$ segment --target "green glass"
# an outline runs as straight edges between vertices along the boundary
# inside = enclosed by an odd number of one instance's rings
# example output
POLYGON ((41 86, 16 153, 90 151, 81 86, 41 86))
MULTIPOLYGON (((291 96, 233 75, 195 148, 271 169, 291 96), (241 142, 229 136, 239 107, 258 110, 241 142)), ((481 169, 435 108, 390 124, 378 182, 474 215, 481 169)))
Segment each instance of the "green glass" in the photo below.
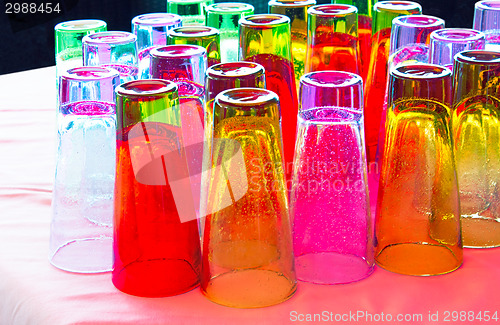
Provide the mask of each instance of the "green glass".
POLYGON ((220 3, 209 5, 207 8, 206 19, 206 25, 218 29, 220 33, 221 57, 221 63, 238 61, 238 49, 239 45, 238 22, 240 18, 254 13, 254 8, 251 4, 232 2, 225 3, 220 3))
POLYGON ((272 0, 268 2, 269 13, 285 15, 290 18, 292 55, 294 66, 295 77, 297 89, 298 89, 300 83, 300 79, 304 73, 304 69, 307 49, 307 21, 308 17, 307 12, 308 8, 316 4, 316 0, 272 0))
POLYGON ((182 26, 204 26, 206 22, 206 8, 214 2, 213 0, 167 0, 167 12, 180 15, 182 18, 182 26))
POLYGON ((205 48, 207 52, 208 67, 217 64, 221 62, 220 47, 220 36, 219 31, 215 28, 203 26, 190 26, 186 27, 179 27, 172 30, 168 33, 167 40, 167 45, 177 45, 175 44, 183 45, 187 44, 192 45, 197 45, 205 48))

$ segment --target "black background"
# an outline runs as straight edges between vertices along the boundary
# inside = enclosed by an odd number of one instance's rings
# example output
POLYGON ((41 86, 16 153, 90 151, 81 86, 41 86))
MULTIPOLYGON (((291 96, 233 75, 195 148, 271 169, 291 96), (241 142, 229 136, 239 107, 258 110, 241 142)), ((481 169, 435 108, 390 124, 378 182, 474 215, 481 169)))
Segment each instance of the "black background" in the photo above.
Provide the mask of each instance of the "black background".
MULTIPOLYGON (((54 65, 54 26, 60 22, 77 19, 101 19, 107 22, 109 30, 117 30, 130 31, 131 25, 131 19, 137 15, 145 13, 166 11, 166 0, 46 0, 42 3, 52 2, 53 7, 58 2, 61 13, 45 14, 41 13, 33 14, 5 14, 6 3, 22 2, 42 4, 40 0, 2 0, 1 4, 0 21, 0 74, 1 74, 54 65)), ((416 0, 422 5, 424 14, 436 16, 445 20, 447 27, 472 28, 473 13, 475 0, 416 0)), ((267 13, 267 0, 234 0, 234 1, 251 3, 255 8, 255 13, 267 13)), ((332 2, 328 0, 317 0, 318 4, 332 2)))

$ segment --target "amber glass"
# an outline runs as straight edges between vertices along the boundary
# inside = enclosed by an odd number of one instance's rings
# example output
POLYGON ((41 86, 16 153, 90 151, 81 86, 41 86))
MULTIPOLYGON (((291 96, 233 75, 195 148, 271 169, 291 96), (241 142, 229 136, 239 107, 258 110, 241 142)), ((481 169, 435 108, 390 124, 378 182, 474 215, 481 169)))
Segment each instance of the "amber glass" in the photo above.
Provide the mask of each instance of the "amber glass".
POLYGON ((182 45, 186 44, 193 45, 197 45, 205 48, 207 52, 208 67, 221 62, 220 51, 220 37, 219 32, 216 28, 201 26, 189 26, 187 27, 179 27, 172 30, 168 33, 167 40, 167 45, 182 45))
POLYGON ((458 268, 462 262, 462 246, 458 190, 450 129, 451 111, 450 107, 451 97, 450 91, 451 73, 449 69, 435 65, 426 64, 400 65, 391 71, 385 140, 381 162, 380 183, 375 224, 376 243, 375 256, 378 265, 393 272, 412 275, 434 275, 448 273, 458 268))
POLYGON ((290 19, 286 16, 274 14, 269 14, 265 15, 251 15, 240 19, 240 49, 239 56, 240 60, 256 62, 264 66, 266 77, 266 88, 276 93, 279 97, 280 104, 282 111, 282 128, 285 166, 284 170, 287 181, 291 180, 293 159, 295 142, 298 106, 297 91, 295 83, 293 64, 291 60, 291 44, 290 19))
POLYGON ((254 88, 240 88, 225 91, 217 95, 214 107, 213 136, 209 141, 217 140, 212 147, 209 160, 210 176, 207 198, 206 218, 203 239, 202 276, 201 289, 210 300, 223 305, 244 308, 262 307, 277 304, 290 298, 296 290, 296 278, 294 268, 291 232, 288 211, 287 191, 282 165, 282 143, 280 125, 280 110, 278 96, 269 90, 254 88))
POLYGON ((387 84, 389 51, 392 20, 398 16, 420 14, 422 10, 421 6, 417 3, 408 1, 380 1, 375 4, 373 8, 372 41, 372 47, 367 77, 364 90, 364 95, 365 103, 364 107, 365 127, 365 132, 367 151, 367 158, 369 162, 375 162, 379 135, 379 130, 385 98, 387 84))
POLYGON ((271 0, 268 4, 270 14, 280 14, 289 17, 291 22, 291 32, 292 54, 295 74, 296 86, 299 87, 300 79, 304 73, 306 53, 307 49, 307 17, 308 19, 307 9, 316 4, 316 0, 271 0))
POLYGON ((500 246, 500 126, 499 118, 500 112, 500 90, 498 86, 500 79, 500 53, 484 51, 465 51, 455 55, 454 78, 454 92, 452 122, 454 145, 458 179, 460 187, 460 198, 463 232, 464 247, 495 247, 500 246))

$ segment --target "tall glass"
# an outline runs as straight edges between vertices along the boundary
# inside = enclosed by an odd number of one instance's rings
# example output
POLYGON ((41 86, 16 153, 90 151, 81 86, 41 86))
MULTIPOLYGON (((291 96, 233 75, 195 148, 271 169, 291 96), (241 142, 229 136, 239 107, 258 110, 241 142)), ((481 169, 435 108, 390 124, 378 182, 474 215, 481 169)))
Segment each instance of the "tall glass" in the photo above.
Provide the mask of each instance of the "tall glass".
POLYGON ((480 248, 500 246, 500 150, 499 146, 500 132, 499 114, 500 110, 500 91, 498 87, 500 80, 500 53, 487 51, 465 51, 455 55, 454 78, 454 91, 452 122, 454 146, 460 194, 464 246, 480 248))
POLYGON ((362 89, 362 80, 360 76, 346 72, 332 71, 320 71, 304 75, 301 81, 301 94, 302 110, 299 112, 294 174, 290 205, 293 228, 294 250, 298 280, 324 284, 337 284, 357 281, 370 275, 374 267, 373 228, 370 211, 363 130, 362 89))
POLYGON ((159 297, 175 295, 191 290, 198 285, 201 260, 200 245, 197 221, 194 215, 195 206, 192 200, 188 169, 186 162, 186 145, 183 141, 181 115, 176 84, 167 80, 150 79, 133 81, 121 85, 116 89, 117 111, 116 174, 114 216, 114 260, 112 280, 116 288, 128 294, 147 297, 159 297))
POLYGON ((203 254, 201 287, 202 291, 210 300, 223 305, 242 308, 262 307, 277 304, 290 298, 296 290, 296 281, 293 258, 291 231, 289 222, 287 192, 283 170, 283 164, 279 101, 276 94, 266 89, 250 88, 229 89, 217 95, 214 106, 213 135, 208 141, 217 140, 212 147, 208 164, 210 172, 209 187, 207 193, 207 214, 203 236, 203 254))
POLYGON ((112 266, 112 235, 113 195, 115 164, 115 108, 114 89, 119 85, 119 74, 115 70, 98 67, 81 67, 68 70, 60 77, 58 120, 58 146, 56 170, 52 202, 52 216, 49 260, 55 266, 66 271, 84 273, 92 273, 110 271, 112 266))
POLYGON ((390 93, 387 111, 387 120, 385 130, 385 144, 381 158, 381 173, 375 225, 375 256, 377 264, 385 269, 398 273, 413 275, 434 275, 448 273, 458 268, 462 263, 463 254, 461 232, 459 199, 450 128, 451 110, 451 71, 444 67, 428 64, 409 64, 398 66, 390 71, 390 93))
POLYGON ((484 32, 486 36, 486 49, 492 51, 500 51, 500 1, 496 0, 483 0, 475 3, 475 7, 473 25, 473 29, 484 32))
POLYGON ((295 75, 295 80, 297 88, 299 87, 300 79, 305 72, 305 66, 307 47, 307 20, 308 18, 307 11, 311 6, 316 5, 316 0, 270 0, 268 4, 269 9, 269 13, 276 14, 280 14, 289 17, 291 22, 291 37, 292 53, 295 75))
POLYGON ((291 180, 293 159, 295 148, 295 142, 298 106, 297 89, 295 84, 294 71, 291 55, 291 45, 290 20, 287 16, 272 14, 264 14, 260 15, 251 15, 240 19, 240 43, 239 56, 240 60, 255 62, 260 64, 265 67, 266 81, 266 88, 276 93, 279 97, 280 105, 282 109, 282 128, 285 166, 284 170, 287 182, 291 180))
POLYGON ((251 5, 246 3, 230 2, 211 4, 207 8, 207 20, 206 22, 207 26, 218 29, 220 33, 221 63, 238 61, 239 36, 238 33, 238 22, 241 17, 254 14, 254 7, 251 5))
POLYGON ((349 5, 319 5, 308 8, 308 48, 306 57, 305 70, 306 73, 316 71, 333 70, 359 73, 358 34, 357 8, 349 5))
POLYGON ((167 0, 167 12, 180 15, 182 18, 182 26, 204 26, 206 23, 206 8, 214 2, 213 0, 167 0))
POLYGON ((151 13, 137 16, 132 19, 132 32, 137 38, 139 69, 139 75, 140 79, 149 79, 150 77, 149 71, 150 61, 150 52, 153 47, 166 45, 167 33, 169 30, 182 26, 182 21, 181 16, 175 14, 165 13, 151 13))
POLYGON ((365 131, 368 162, 375 162, 379 135, 379 131, 387 86, 388 76, 388 66, 391 30, 393 19, 399 16, 421 14, 422 10, 421 6, 417 3, 408 1, 379 1, 374 5, 373 10, 372 47, 369 66, 368 73, 364 90, 364 102, 365 131))
POLYGON ((91 34, 86 36, 82 39, 84 62, 84 66, 100 66, 112 68, 120 72, 120 82, 122 83, 137 79, 138 74, 137 37, 132 33, 117 31, 109 31, 91 34))
POLYGON ((220 47, 220 36, 219 32, 216 28, 201 26, 191 26, 187 27, 181 27, 173 29, 168 33, 167 40, 167 44, 172 45, 182 45, 184 44, 197 45, 205 48, 207 53, 209 67, 213 65, 221 62, 220 47))

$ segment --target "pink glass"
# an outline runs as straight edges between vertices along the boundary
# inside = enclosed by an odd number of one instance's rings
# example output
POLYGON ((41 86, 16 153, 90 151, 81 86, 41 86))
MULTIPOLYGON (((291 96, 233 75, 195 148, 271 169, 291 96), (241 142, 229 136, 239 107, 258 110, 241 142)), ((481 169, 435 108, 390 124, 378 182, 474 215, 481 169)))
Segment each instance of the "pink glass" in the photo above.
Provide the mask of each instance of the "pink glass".
POLYGON ((321 71, 307 74, 301 78, 301 99, 302 107, 307 109, 300 111, 298 119, 297 139, 291 200, 291 217, 293 221, 294 250, 298 280, 324 284, 337 284, 357 281, 370 275, 374 268, 373 237, 373 229, 370 214, 363 129, 362 80, 359 75, 338 71, 321 71))
POLYGON ((485 0, 476 2, 475 6, 473 26, 474 29, 480 31, 484 32, 486 36, 486 43, 485 50, 496 51, 500 50, 500 1, 496 0, 485 0))

